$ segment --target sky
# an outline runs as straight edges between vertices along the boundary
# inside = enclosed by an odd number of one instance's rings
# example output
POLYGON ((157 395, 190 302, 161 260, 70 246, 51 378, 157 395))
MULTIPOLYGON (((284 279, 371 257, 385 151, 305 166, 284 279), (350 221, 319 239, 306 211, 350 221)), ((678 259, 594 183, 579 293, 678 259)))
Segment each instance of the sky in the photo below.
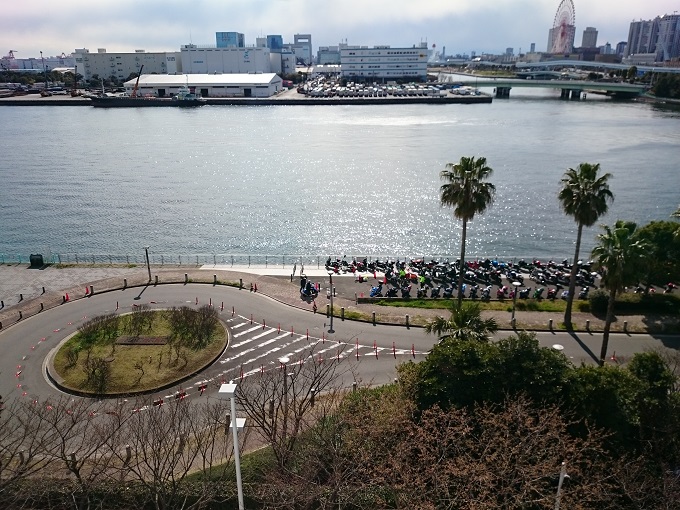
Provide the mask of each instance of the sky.
MULTIPOLYGON (((548 36, 561 0, 339 0, 334 2, 314 0, 34 0, 3 2, 0 18, 0 56, 7 55, 11 48, 17 58, 52 56, 71 53, 77 48, 88 48, 92 53, 103 47, 109 52, 150 51, 178 51, 183 44, 215 45, 215 32, 232 31, 244 33, 246 45, 254 45, 256 37, 271 34, 283 35, 284 43, 293 42, 293 34, 311 34, 314 53, 319 46, 332 46, 346 41, 349 45, 407 47, 424 42, 440 51, 445 47, 446 55, 461 53, 504 53, 509 46, 517 53, 528 51, 531 43, 536 43, 536 51, 546 51, 548 36)), ((591 26, 598 29, 598 46, 610 42, 612 46, 627 39, 630 22, 680 11, 678 0, 574 0, 576 21, 576 46, 580 46, 583 30, 591 26)))

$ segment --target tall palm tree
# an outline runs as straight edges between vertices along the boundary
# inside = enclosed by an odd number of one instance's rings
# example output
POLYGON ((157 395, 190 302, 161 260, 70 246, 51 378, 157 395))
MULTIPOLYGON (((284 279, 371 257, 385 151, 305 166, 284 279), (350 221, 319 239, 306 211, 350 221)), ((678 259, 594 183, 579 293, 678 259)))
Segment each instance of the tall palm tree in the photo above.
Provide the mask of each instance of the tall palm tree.
POLYGON ((479 304, 475 302, 452 302, 450 307, 451 315, 449 320, 439 316, 432 319, 426 323, 425 328, 426 333, 431 334, 435 334, 439 337, 439 341, 452 340, 470 340, 487 341, 490 335, 494 334, 498 329, 498 325, 494 318, 487 319, 483 319, 481 315, 481 308, 479 304))
POLYGON ((610 329, 614 316, 614 306, 617 293, 625 287, 638 281, 637 271, 648 250, 648 245, 643 241, 638 240, 635 235, 637 224, 618 220, 613 229, 608 226, 604 225, 604 233, 598 234, 598 244, 592 251, 596 267, 602 272, 602 281, 609 294, 607 311, 600 357, 600 365, 604 364, 606 358, 610 329))
POLYGON ((441 205, 453 207, 454 216, 462 221, 462 229, 460 263, 460 268, 458 282, 458 306, 462 301, 462 295, 461 291, 465 269, 465 251, 468 221, 472 220, 477 213, 482 214, 493 202, 496 190, 494 184, 484 181, 492 175, 493 171, 486 163, 486 158, 462 157, 457 164, 448 163, 445 170, 441 171, 440 178, 446 182, 440 189, 441 194, 440 199, 441 205))
POLYGON ((576 280, 583 227, 591 227, 603 215, 607 212, 609 202, 613 201, 613 195, 609 188, 608 181, 612 174, 606 173, 598 177, 600 164, 580 163, 576 169, 569 168, 561 179, 562 187, 558 194, 561 207, 566 214, 573 217, 578 226, 575 253, 570 276, 568 295, 564 318, 564 323, 567 327, 571 327, 572 306, 575 293, 576 280))

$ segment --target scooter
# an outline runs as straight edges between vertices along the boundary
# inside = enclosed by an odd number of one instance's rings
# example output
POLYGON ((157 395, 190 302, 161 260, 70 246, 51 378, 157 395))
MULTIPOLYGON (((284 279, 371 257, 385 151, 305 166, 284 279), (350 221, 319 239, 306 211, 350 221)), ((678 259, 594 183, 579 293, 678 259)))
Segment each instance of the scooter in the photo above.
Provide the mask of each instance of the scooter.
POLYGON ((441 285, 437 287, 433 287, 431 290, 430 297, 433 298, 438 298, 440 297, 440 293, 442 289, 441 285))
POLYGON ((550 299, 554 300, 556 298, 557 290, 556 288, 550 288, 549 290, 548 288, 547 298, 550 299))
POLYGON ((497 299, 503 300, 507 295, 508 293, 508 288, 507 286, 503 286, 498 288, 496 293, 497 299))
POLYGON ((469 295, 470 299, 477 299, 478 297, 478 289, 479 289, 478 285, 475 284, 470 287, 470 290, 469 295))
POLYGON ((411 284, 407 285, 406 285, 401 288, 401 297, 404 298, 410 298, 410 291, 412 287, 411 284))
POLYGON ((579 299, 583 300, 588 299, 589 289, 588 287, 584 287, 580 292, 579 295, 579 299))
POLYGON ((489 301, 490 299, 490 294, 492 289, 493 288, 489 285, 482 290, 481 299, 485 301, 489 301))
POLYGON ((533 298, 538 300, 542 299, 542 295, 544 291, 544 288, 540 287, 534 291, 533 298))
POLYGON ((450 285, 443 289, 442 297, 445 299, 451 299, 453 294, 454 287, 451 285, 450 285))
POLYGON ((374 297, 382 297, 382 283, 381 283, 377 286, 372 287, 369 295, 373 298, 374 297))
POLYGON ((518 293, 520 299, 528 299, 531 291, 531 287, 529 287, 519 291, 519 295, 518 293))
POLYGON ((398 288, 396 287, 391 287, 387 290, 386 295, 386 297, 397 297, 398 295, 398 288))

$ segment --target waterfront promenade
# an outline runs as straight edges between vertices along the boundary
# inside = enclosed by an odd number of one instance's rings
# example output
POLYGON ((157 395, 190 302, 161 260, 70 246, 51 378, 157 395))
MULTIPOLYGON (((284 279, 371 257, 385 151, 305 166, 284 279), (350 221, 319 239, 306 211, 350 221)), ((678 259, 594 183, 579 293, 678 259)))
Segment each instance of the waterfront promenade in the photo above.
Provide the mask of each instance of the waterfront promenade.
MULTIPOLYGON (((27 264, 0 265, 0 297, 5 305, 0 311, 0 321, 4 327, 17 323, 20 310, 24 318, 39 313, 41 304, 46 309, 61 305, 67 293, 70 301, 86 298, 90 284, 96 294, 124 288, 124 278, 128 287, 143 286, 148 283, 148 272, 145 266, 130 267, 114 266, 73 266, 62 268, 48 266, 44 269, 29 269, 27 264)), ((243 282, 244 291, 248 292, 251 284, 257 285, 257 292, 289 306, 313 313, 313 303, 302 300, 299 293, 299 265, 291 282, 292 268, 253 266, 233 267, 217 265, 163 267, 151 265, 152 285, 158 280, 158 286, 173 283, 184 283, 186 277, 191 284, 213 285, 215 278, 222 284, 243 282)), ((365 318, 376 312, 376 322, 405 325, 405 316, 409 314, 409 323, 416 326, 437 315, 448 315, 446 310, 431 310, 402 307, 379 306, 373 303, 357 303, 356 297, 368 297, 371 287, 379 281, 364 273, 368 277, 368 281, 358 282, 353 274, 333 276, 333 284, 336 290, 334 305, 337 315, 340 308, 344 308, 349 316, 351 312, 358 312, 365 318)), ((520 311, 516 311, 517 329, 536 330, 548 330, 551 319, 555 329, 562 320, 562 313, 520 311)), ((658 319, 647 316, 630 315, 620 317, 612 326, 612 331, 623 332, 625 320, 627 332, 643 333, 659 327, 658 319)), ((325 313, 329 300, 326 293, 329 278, 324 268, 307 267, 304 273, 322 288, 316 301, 318 313, 325 313)), ((605 318, 576 312, 573 317, 575 329, 585 331, 588 320, 592 332, 602 331, 605 318)), ((486 311, 483 315, 496 318, 502 329, 510 329, 510 313, 506 311, 486 311)), ((673 319, 676 328, 679 320, 673 319)), ((509 308, 512 301, 506 300, 509 308)))

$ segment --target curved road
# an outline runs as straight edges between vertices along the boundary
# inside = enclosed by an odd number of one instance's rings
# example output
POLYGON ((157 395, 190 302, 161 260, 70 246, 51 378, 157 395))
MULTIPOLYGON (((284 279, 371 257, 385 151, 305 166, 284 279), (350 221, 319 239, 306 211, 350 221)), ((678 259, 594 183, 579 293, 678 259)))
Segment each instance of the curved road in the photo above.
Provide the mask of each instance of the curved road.
MULTIPOLYGON (((230 345, 218 361, 198 376, 182 385, 190 396, 201 393, 199 388, 208 382, 205 396, 215 395, 220 382, 247 376, 260 370, 278 366, 278 359, 285 355, 295 361, 302 350, 314 344, 317 356, 341 358, 355 363, 360 384, 383 384, 393 379, 396 364, 412 359, 421 360, 436 340, 421 329, 385 326, 334 319, 334 333, 330 334, 328 319, 322 314, 312 314, 260 295, 229 287, 181 284, 132 288, 96 295, 44 311, 0 332, 0 394, 6 399, 17 397, 40 399, 60 394, 58 390, 48 383, 44 374, 43 363, 49 351, 91 317, 112 312, 124 313, 132 310, 133 305, 148 304, 156 309, 187 305, 195 308, 211 301, 231 330, 230 345)), ((593 363, 599 353, 602 334, 538 333, 539 342, 545 346, 561 345, 564 353, 575 363, 593 363)), ((614 334, 610 340, 611 362, 622 362, 636 352, 660 346, 680 349, 680 337, 614 334)), ((170 396, 176 389, 148 397, 149 400, 170 396)), ((508 336, 511 332, 503 331, 498 336, 508 336)))

